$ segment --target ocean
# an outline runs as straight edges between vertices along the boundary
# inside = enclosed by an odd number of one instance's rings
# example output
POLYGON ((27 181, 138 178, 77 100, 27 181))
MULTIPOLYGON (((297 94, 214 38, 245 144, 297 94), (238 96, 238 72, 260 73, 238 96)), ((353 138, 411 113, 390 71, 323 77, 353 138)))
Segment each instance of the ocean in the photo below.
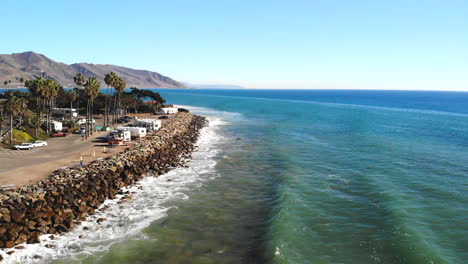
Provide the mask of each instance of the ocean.
POLYGON ((116 200, 106 202, 109 208, 83 224, 90 230, 77 229, 48 243, 54 246, 32 245, 9 256, 8 262, 53 263, 355 263, 467 263, 468 253, 468 92, 297 90, 202 90, 155 89, 169 102, 208 117, 211 125, 202 131, 198 147, 188 167, 176 169, 158 178, 147 177, 131 189, 134 198, 123 204, 118 204, 116 200), (95 221, 99 216, 107 219, 101 225, 95 221))

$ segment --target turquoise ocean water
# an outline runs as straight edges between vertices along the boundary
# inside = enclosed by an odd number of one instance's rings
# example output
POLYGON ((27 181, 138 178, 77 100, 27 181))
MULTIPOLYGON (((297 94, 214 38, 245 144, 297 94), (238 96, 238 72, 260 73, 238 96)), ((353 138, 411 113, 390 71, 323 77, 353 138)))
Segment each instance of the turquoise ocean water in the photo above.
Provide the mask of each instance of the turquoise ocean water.
POLYGON ((166 90, 157 90, 171 103, 187 106, 194 112, 209 116, 211 126, 203 131, 199 149, 189 167, 177 169, 162 177, 145 179, 140 185, 142 190, 134 189, 134 199, 121 206, 109 200, 110 209, 102 213, 108 220, 105 226, 88 223, 90 230, 77 230, 54 242, 57 246, 52 249, 37 246, 10 259, 62 263, 444 263, 468 263, 468 93, 458 92, 257 90, 166 90))

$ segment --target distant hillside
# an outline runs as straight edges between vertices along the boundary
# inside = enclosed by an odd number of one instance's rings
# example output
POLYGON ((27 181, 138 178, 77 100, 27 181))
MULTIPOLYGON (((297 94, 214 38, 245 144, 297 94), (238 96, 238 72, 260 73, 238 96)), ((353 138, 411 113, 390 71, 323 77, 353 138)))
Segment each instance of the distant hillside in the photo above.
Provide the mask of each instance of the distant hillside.
POLYGON ((65 87, 69 87, 74 86, 73 78, 77 73, 81 73, 87 77, 97 77, 101 82, 102 86, 105 86, 104 79, 105 74, 109 72, 114 71, 126 81, 127 87, 150 88, 187 88, 185 85, 159 73, 143 70, 137 70, 120 66, 82 63, 77 63, 69 65, 54 61, 43 55, 32 52, 26 52, 22 53, 15 53, 10 55, 0 54, 0 87, 3 87, 3 82, 11 79, 11 86, 19 85, 18 79, 22 78, 26 79, 32 79, 38 76, 54 79, 65 87))

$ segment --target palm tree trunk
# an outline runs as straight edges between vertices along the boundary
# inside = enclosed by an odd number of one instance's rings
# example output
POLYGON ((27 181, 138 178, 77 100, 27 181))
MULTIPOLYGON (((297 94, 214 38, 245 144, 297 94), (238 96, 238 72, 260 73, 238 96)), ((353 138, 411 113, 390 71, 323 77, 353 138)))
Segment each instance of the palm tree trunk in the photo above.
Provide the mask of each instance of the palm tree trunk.
POLYGON ((90 103, 89 102, 89 98, 87 101, 87 106, 86 113, 87 111, 86 118, 86 123, 85 128, 86 126, 86 138, 88 138, 90 133, 89 132, 89 107, 90 103))
POLYGON ((113 113, 112 120, 112 124, 115 124, 116 118, 115 119, 116 113, 116 103, 117 93, 115 90, 113 98, 113 110, 112 108, 113 113))
POLYGON ((10 112, 10 147, 13 147, 13 113, 10 112))
POLYGON ((36 111, 37 111, 36 115, 39 116, 40 116, 40 109, 39 102, 39 98, 37 95, 36 100, 36 111))
POLYGON ((91 126, 90 132, 92 136, 93 134, 93 109, 94 111, 93 106, 93 101, 95 100, 91 99, 91 103, 90 110, 91 114, 90 115, 90 128, 91 126))
POLYGON ((108 99, 109 89, 109 85, 107 85, 105 99, 105 106, 104 111, 105 109, 104 118, 104 126, 107 127, 108 125, 108 117, 109 119, 108 112, 108 101, 109 97, 108 99))

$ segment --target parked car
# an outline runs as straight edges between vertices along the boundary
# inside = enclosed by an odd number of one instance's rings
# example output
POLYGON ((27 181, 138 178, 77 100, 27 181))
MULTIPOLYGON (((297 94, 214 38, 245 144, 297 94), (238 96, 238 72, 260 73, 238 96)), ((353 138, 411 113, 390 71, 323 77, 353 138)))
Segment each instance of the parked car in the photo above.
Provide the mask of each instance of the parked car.
POLYGON ((48 143, 44 141, 34 141, 36 142, 32 143, 34 147, 44 147, 48 145, 48 143))
POLYGON ((119 123, 127 123, 133 120, 134 119, 130 116, 122 116, 124 117, 120 117, 117 121, 119 123))
POLYGON ((168 119, 168 116, 162 116, 157 119, 168 119))
POLYGON ((18 150, 29 150, 35 147, 34 146, 32 143, 22 143, 19 145, 15 145, 14 148, 18 150))
POLYGON ((52 134, 53 137, 65 137, 69 134, 67 133, 65 133, 61 131, 59 131, 52 134))
MULTIPOLYGON (((76 121, 76 124, 81 125, 87 124, 86 123, 86 119, 80 119, 76 121)), ((87 122, 92 123, 94 124, 95 123, 95 119, 94 118, 90 121, 87 122)))
POLYGON ((126 119, 120 118, 117 120, 117 123, 126 123, 129 121, 124 120, 126 119))

